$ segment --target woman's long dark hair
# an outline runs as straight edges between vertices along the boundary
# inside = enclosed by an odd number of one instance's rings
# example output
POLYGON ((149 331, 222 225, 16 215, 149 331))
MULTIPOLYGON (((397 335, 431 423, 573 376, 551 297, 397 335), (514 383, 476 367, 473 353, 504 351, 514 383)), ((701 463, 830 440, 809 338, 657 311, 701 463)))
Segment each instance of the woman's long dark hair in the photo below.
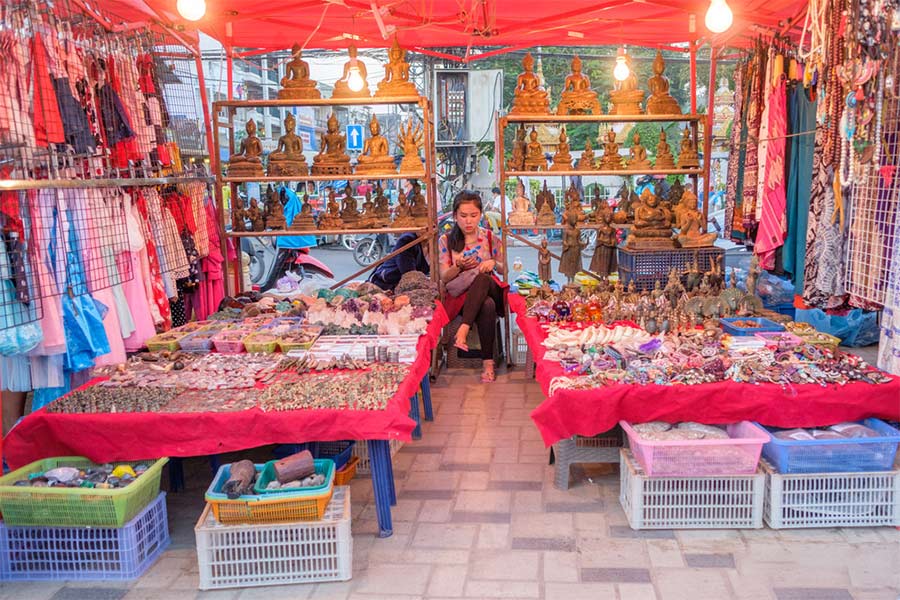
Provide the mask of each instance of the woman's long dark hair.
MULTIPOLYGON (((470 190, 463 190, 454 197, 453 206, 453 210, 454 220, 461 205, 465 203, 470 203, 476 206, 480 212, 483 212, 483 205, 481 197, 478 192, 470 190)), ((448 248, 452 251, 457 252, 461 252, 465 246, 464 233, 455 221, 452 228, 448 235, 448 248)))

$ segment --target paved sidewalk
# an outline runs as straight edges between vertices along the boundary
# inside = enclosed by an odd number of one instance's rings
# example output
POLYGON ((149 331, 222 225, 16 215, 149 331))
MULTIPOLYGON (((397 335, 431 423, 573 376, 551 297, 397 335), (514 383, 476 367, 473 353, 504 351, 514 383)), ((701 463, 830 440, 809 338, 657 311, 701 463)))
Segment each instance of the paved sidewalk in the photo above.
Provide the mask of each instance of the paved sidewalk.
POLYGON ((399 600, 417 598, 512 598, 556 600, 726 600, 898 600, 900 596, 900 532, 892 528, 713 531, 631 531, 619 506, 617 466, 596 466, 572 469, 578 479, 568 491, 555 490, 547 453, 528 414, 542 399, 539 387, 518 370, 490 385, 478 385, 476 372, 446 371, 433 387, 436 421, 424 424, 424 439, 403 447, 394 459, 398 501, 393 511, 394 536, 379 540, 370 480, 358 477, 352 484, 354 552, 354 576, 351 582, 199 593, 193 527, 202 509, 202 495, 211 478, 207 465, 200 459, 189 461, 189 491, 168 496, 173 545, 141 580, 124 584, 70 583, 0 584, 0 598, 23 600, 84 600, 221 598, 232 599, 399 600))

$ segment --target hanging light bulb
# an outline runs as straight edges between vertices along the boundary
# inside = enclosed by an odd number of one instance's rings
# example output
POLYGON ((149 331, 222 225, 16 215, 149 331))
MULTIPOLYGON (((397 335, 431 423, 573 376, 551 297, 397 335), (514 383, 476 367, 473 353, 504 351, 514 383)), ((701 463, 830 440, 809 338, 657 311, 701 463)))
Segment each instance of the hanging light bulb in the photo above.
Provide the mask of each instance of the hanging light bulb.
POLYGON ((616 64, 613 71, 614 78, 618 81, 623 81, 628 78, 630 71, 626 59, 626 53, 624 47, 620 47, 618 50, 616 60, 616 64))
POLYGON ((705 24, 708 30, 714 33, 721 33, 727 31, 731 26, 733 22, 733 13, 726 0, 712 0, 705 16, 705 24))
POLYGON ((350 90, 354 92, 358 92, 362 90, 365 83, 357 63, 357 59, 351 59, 351 63, 348 75, 347 84, 350 90))
POLYGON ((185 19, 189 21, 198 21, 206 14, 206 4, 205 0, 177 0, 176 7, 179 14, 185 19))

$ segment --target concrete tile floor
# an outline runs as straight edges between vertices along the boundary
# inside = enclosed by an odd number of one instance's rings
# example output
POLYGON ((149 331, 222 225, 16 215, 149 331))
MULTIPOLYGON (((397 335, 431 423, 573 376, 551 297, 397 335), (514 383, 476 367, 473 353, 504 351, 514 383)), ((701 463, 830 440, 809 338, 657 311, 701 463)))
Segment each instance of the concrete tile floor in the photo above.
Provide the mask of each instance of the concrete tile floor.
MULTIPOLYGON (((891 528, 799 530, 691 531, 631 531, 619 506, 617 466, 587 465, 572 470, 576 480, 567 492, 553 488, 553 470, 527 414, 542 400, 538 386, 517 370, 488 386, 479 385, 474 371, 445 371, 433 387, 436 421, 424 424, 423 440, 404 446, 394 459, 398 495, 392 538, 378 540, 371 484, 365 477, 352 482, 354 550, 354 578, 349 582, 206 592, 197 592, 198 574, 192 529, 203 508, 202 494, 212 477, 205 459, 186 460, 188 491, 167 495, 173 545, 139 581, 122 583, 69 582, 49 583, 0 583, 0 599, 71 600, 288 599, 358 599, 525 598, 551 600, 722 600, 732 598, 752 600, 898 600, 900 596, 900 531, 891 528)), ((238 454, 265 460, 269 448, 238 454)))

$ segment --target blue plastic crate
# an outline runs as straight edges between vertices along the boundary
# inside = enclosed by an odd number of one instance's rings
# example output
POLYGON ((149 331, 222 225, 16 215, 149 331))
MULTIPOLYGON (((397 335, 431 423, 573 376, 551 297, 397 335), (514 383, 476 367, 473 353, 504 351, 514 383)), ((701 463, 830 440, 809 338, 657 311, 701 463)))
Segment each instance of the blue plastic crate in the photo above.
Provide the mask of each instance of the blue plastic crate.
POLYGON ((719 320, 721 326, 724 332, 736 336, 751 336, 757 333, 768 332, 780 332, 785 330, 783 326, 771 320, 759 317, 734 317, 730 318, 723 318, 719 320), (737 327, 732 324, 737 321, 748 322, 752 322, 756 323, 757 327, 737 327))
POLYGON ((121 528, 91 527, 66 527, 10 526, 0 523, 0 581, 79 580, 126 580, 138 578, 153 564, 170 543, 166 508, 165 493, 161 492, 147 507, 121 528))
POLYGON ((779 304, 765 306, 766 310, 767 309, 789 317, 793 320, 795 318, 796 310, 795 306, 791 303, 783 303, 779 304))
POLYGON ((274 447, 273 454, 276 458, 283 458, 295 454, 304 450, 309 450, 315 459, 331 459, 335 464, 335 469, 340 470, 349 460, 352 455, 353 448, 356 443, 354 440, 344 440, 340 441, 318 442, 311 442, 300 444, 285 444, 274 447))
MULTIPOLYGON (((763 448, 763 456, 782 474, 827 473, 890 471, 893 467, 900 439, 900 431, 875 418, 869 418, 860 423, 880 433, 881 437, 861 438, 852 438, 837 440, 782 440, 772 436, 770 441, 763 448)), ((778 428, 767 428, 771 432, 778 431, 778 428)))
POLYGON ((287 493, 294 495, 317 495, 326 491, 332 487, 335 473, 334 461, 327 459, 315 459, 314 462, 315 473, 324 475, 324 481, 321 485, 317 486, 298 488, 282 488, 271 490, 267 489, 268 484, 276 479, 275 461, 270 461, 265 464, 254 485, 254 492, 257 494, 270 497, 287 493))

